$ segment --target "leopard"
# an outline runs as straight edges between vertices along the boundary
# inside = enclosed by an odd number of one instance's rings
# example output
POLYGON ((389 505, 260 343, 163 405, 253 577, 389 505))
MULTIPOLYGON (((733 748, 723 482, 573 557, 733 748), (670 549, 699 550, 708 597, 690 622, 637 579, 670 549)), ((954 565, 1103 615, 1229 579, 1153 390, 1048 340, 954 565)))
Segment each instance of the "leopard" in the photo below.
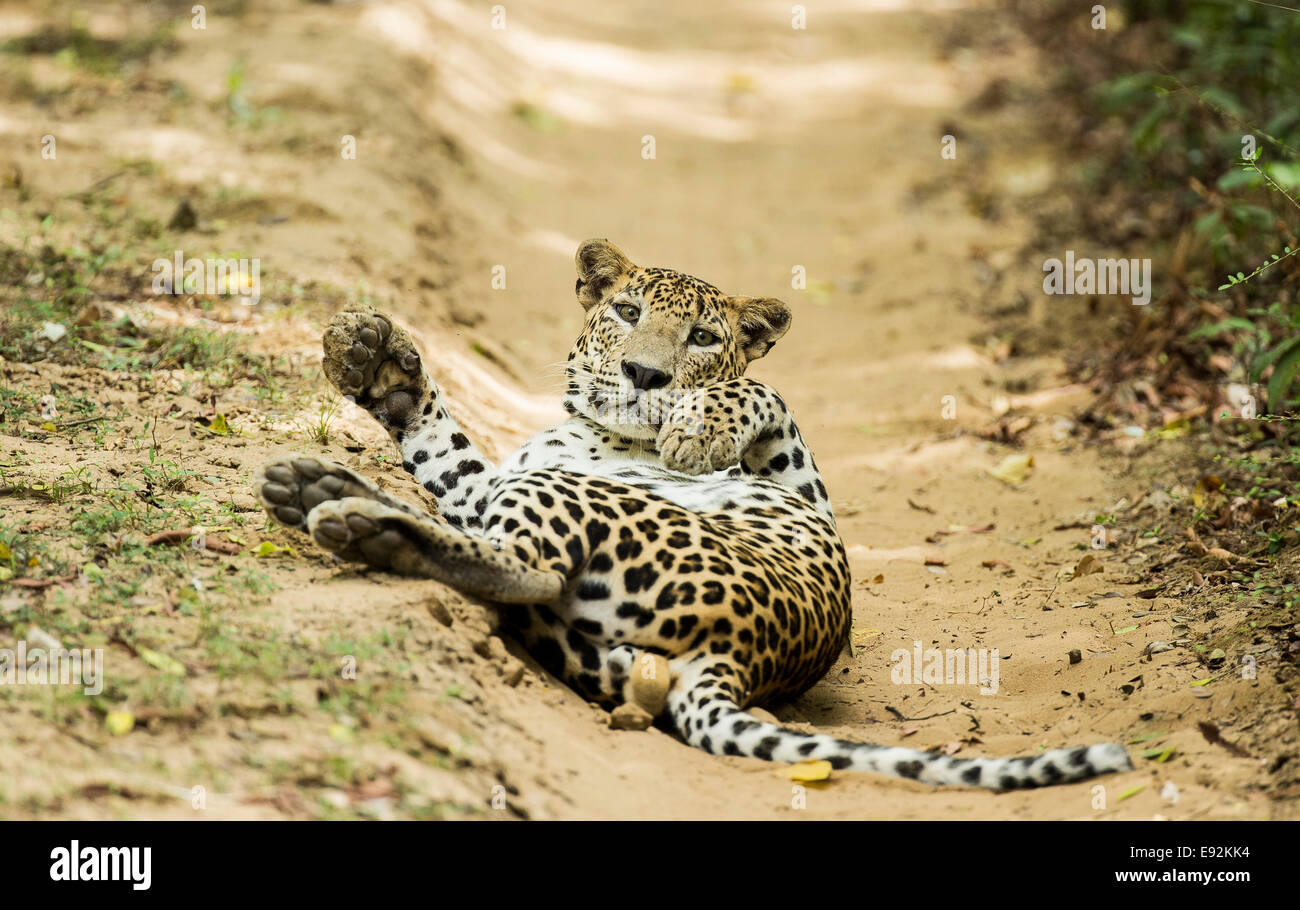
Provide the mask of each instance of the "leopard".
POLYGON ((350 467, 309 455, 285 455, 262 466, 255 480, 256 493, 272 521, 306 534, 339 560, 442 583, 498 609, 502 627, 540 667, 588 700, 643 729, 653 723, 708 753, 790 763, 826 760, 832 768, 863 771, 935 785, 1010 790, 1069 782, 1133 768, 1126 750, 1117 744, 1056 748, 1027 758, 960 757, 791 729, 751 710, 796 698, 822 679, 848 645, 851 622, 851 570, 823 477, 787 403, 771 386, 744 374, 791 328, 792 309, 778 298, 729 295, 699 278, 671 269, 638 266, 608 240, 592 239, 577 247, 575 292, 584 323, 563 367, 565 421, 538 434, 495 466, 454 419, 409 332, 369 304, 351 304, 333 317, 323 335, 323 372, 339 393, 365 410, 386 430, 400 452, 403 469, 435 499, 436 513, 392 495, 350 467))

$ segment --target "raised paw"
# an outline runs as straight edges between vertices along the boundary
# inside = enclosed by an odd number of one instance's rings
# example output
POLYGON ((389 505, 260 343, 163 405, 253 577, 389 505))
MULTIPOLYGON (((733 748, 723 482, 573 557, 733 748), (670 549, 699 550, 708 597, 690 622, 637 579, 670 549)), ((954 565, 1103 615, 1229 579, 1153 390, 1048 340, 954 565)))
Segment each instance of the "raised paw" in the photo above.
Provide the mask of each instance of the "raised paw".
POLYGON ((345 395, 350 396, 389 429, 403 429, 416 414, 428 390, 419 355, 409 334, 394 324, 390 318, 365 305, 355 305, 333 317, 323 337, 324 358, 323 369, 328 379, 345 395))
POLYGON ((732 426, 723 421, 717 421, 706 415, 672 420, 660 429, 657 445, 661 460, 668 469, 691 475, 704 474, 726 469, 738 464, 743 454, 742 442, 732 426))
POLYGON ((384 493, 371 481, 340 464, 310 456, 289 456, 270 461, 259 470, 254 482, 255 492, 270 516, 280 523, 306 532, 310 512, 324 502, 349 497, 370 499, 390 507, 414 513, 418 510, 384 493))

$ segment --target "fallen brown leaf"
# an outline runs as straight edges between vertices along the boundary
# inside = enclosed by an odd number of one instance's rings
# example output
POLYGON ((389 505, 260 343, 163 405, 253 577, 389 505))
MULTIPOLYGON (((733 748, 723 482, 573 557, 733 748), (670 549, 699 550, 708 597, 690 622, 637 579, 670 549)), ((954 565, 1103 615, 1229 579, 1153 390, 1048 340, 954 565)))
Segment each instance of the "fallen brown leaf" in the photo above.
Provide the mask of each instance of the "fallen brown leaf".
POLYGON ((1235 756, 1244 757, 1249 757, 1251 754, 1236 744, 1224 739, 1218 726, 1214 722, 1200 721, 1196 725, 1207 742, 1222 746, 1235 756))
POLYGON ((1092 574, 1104 572, 1104 564, 1096 557, 1092 554, 1087 554, 1078 562, 1074 569, 1073 576, 1076 578, 1092 574))

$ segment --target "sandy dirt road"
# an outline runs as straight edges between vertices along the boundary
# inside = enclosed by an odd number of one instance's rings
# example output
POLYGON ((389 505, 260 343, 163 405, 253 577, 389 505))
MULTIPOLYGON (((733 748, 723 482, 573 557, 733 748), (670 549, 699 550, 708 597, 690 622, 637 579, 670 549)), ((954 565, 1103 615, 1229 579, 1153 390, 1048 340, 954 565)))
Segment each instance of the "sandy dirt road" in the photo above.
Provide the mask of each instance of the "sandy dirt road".
POLYGON ((579 314, 567 295, 571 250, 586 236, 608 236, 639 262, 679 267, 737 293, 783 295, 796 309, 794 329, 752 373, 782 389, 815 450, 834 498, 855 576, 854 657, 842 659, 821 685, 776 714, 783 720, 871 740, 1002 754, 1094 741, 1137 739, 1161 726, 1190 727, 1180 774, 1167 767, 1102 781, 1110 802, 1084 784, 1047 794, 952 793, 852 776, 805 795, 806 812, 792 810, 792 786, 759 763, 686 753, 662 734, 608 735, 597 749, 582 743, 584 774, 562 788, 578 814, 692 817, 1060 817, 1252 814, 1247 803, 1203 789, 1194 771, 1204 747, 1190 719, 1213 708, 1189 695, 1190 669, 1163 671, 1155 688, 1184 690, 1138 705, 1119 686, 1153 669, 1135 663, 1154 630, 1111 634, 1175 604, 1135 600, 1118 557, 1104 574, 1069 580, 1097 517, 1142 485, 1118 478, 1128 463, 1037 433, 1031 479, 1015 489, 988 474, 1010 452, 967 433, 997 417, 998 397, 1048 390, 1028 403, 1047 427, 1084 399, 1061 386, 1052 357, 999 367, 995 339, 981 345, 987 304, 1037 290, 1037 269, 1020 254, 1030 228, 1011 214, 991 222, 967 204, 972 180, 1007 199, 1023 191, 1027 134, 1024 124, 970 112, 970 101, 996 75, 1016 75, 1025 62, 960 51, 939 59, 937 38, 971 21, 925 9, 817 7, 806 30, 792 28, 786 4, 655 5, 653 28, 631 28, 627 12, 552 12, 543 4, 511 5, 505 31, 483 30, 480 13, 450 4, 430 4, 430 54, 440 75, 434 116, 478 154, 483 180, 455 201, 480 217, 491 237, 478 252, 507 266, 508 288, 485 296, 486 331, 509 351, 529 386, 565 351, 579 314), (980 695, 979 687, 891 683, 892 653, 923 647, 998 649, 1001 678, 997 696, 980 695), (1185 792, 1176 809, 1156 795, 1169 778, 1185 792), (942 136, 957 135, 957 160, 941 157, 942 136), (939 530, 989 525, 991 531, 934 537, 939 530), (1120 793, 1143 783, 1147 790, 1117 805, 1120 793))

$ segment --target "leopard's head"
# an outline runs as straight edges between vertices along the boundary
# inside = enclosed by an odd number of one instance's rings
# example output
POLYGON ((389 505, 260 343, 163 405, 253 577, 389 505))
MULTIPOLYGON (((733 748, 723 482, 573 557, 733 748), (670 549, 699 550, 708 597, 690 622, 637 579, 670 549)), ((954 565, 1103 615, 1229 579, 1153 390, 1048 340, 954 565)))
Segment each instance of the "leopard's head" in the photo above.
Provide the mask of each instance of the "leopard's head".
POLYGON ((580 245, 576 255, 578 301, 586 311, 585 325, 570 354, 566 369, 567 383, 563 403, 568 411, 592 418, 624 438, 654 440, 669 409, 687 391, 743 375, 749 363, 763 356, 790 327, 791 310, 778 299, 729 296, 702 280, 669 269, 638 267, 606 240, 589 240, 580 245))

